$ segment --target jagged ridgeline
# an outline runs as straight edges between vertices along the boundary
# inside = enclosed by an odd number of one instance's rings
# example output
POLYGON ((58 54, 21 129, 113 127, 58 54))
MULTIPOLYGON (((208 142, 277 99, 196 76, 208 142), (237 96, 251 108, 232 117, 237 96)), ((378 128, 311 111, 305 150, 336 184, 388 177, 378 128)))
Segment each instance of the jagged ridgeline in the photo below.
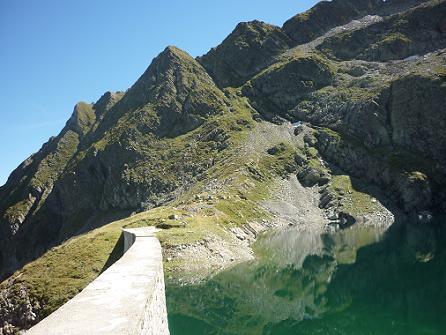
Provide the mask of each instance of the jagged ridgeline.
MULTIPOLYGON (((264 190, 268 177, 296 174, 305 186, 322 185, 333 177, 333 192, 340 192, 345 185, 334 175, 333 170, 379 189, 390 202, 407 213, 444 212, 446 201, 446 8, 446 0, 334 0, 321 2, 306 12, 296 15, 279 27, 257 21, 242 23, 218 46, 197 59, 174 47, 168 47, 155 59, 134 85, 125 92, 106 92, 95 104, 79 103, 60 134, 50 140, 12 172, 6 184, 0 188, 0 279, 6 277, 62 242, 137 212, 149 211, 150 224, 158 222, 152 209, 193 202, 198 191, 219 183, 226 187, 221 178, 231 175, 231 182, 246 175, 264 190), (275 151, 246 152, 252 134, 261 125, 267 128, 286 121, 303 121, 309 125, 301 148, 273 142, 273 135, 269 144, 275 151), (251 164, 253 154, 263 157, 255 168, 251 164)), ((82 273, 62 273, 68 285, 59 290, 45 291, 36 274, 42 267, 40 263, 68 251, 82 262, 89 255, 72 251, 78 247, 90 251, 87 240, 72 240, 54 254, 49 253, 25 267, 26 273, 9 291, 10 296, 31 292, 25 300, 38 303, 37 317, 17 321, 11 315, 23 313, 11 307, 0 310, 0 318, 23 329, 55 309, 95 277, 106 264, 119 236, 119 228, 84 235, 93 240, 100 235, 105 244, 97 247, 98 253, 92 268, 86 266, 82 273), (73 285, 77 275, 83 278, 73 285), (67 286, 76 287, 73 293, 67 286)), ((200 210, 224 212, 224 222, 243 224, 250 219, 257 197, 244 199, 239 190, 237 196, 249 202, 238 207, 245 214, 240 216, 226 199, 200 210)), ((352 206, 351 215, 362 211, 352 206)))
POLYGON ((217 153, 227 148, 229 144, 224 125, 215 124, 212 117, 230 113, 231 103, 217 87, 201 65, 186 53, 174 47, 168 47, 155 59, 146 71, 126 93, 107 93, 94 104, 80 103, 76 105, 72 116, 60 134, 46 143, 38 153, 30 157, 15 170, 1 190, 2 221, 1 225, 2 273, 17 266, 62 240, 98 225, 101 220, 95 213, 106 213, 141 210, 156 206, 172 198, 175 191, 201 176, 217 157, 217 153))

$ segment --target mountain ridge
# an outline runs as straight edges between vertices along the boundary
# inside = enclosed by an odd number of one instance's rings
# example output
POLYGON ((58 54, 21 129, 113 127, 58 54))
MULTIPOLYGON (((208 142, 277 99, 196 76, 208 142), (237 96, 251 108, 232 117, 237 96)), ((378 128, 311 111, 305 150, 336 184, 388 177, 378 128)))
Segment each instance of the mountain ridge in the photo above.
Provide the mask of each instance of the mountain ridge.
MULTIPOLYGON (((223 245, 222 254, 231 253, 240 259, 249 257, 243 230, 256 232, 282 222, 264 202, 276 197, 284 179, 297 178, 296 198, 309 191, 320 203, 309 211, 327 222, 348 217, 361 224, 389 216, 384 207, 391 208, 395 215, 405 215, 412 218, 446 212, 445 199, 446 138, 441 130, 446 124, 446 68, 446 29, 442 30, 441 14, 445 13, 445 1, 361 1, 341 18, 323 13, 350 5, 350 0, 335 0, 321 3, 299 17, 292 18, 281 28, 258 21, 240 23, 220 45, 196 59, 172 45, 165 48, 126 92, 106 92, 94 104, 78 103, 62 131, 16 168, 0 191, 0 278, 5 278, 17 270, 32 279, 1 284, 11 302, 17 298, 13 291, 24 284, 32 305, 50 303, 42 308, 32 307, 40 317, 57 307, 59 303, 52 300, 58 288, 43 289, 35 274, 47 258, 75 254, 65 242, 82 245, 91 237, 111 255, 122 225, 156 225, 166 228, 161 239, 169 256, 175 259, 179 246, 193 247, 192 243, 223 245), (430 39, 412 38, 408 49, 399 49, 399 43, 412 33, 417 36, 429 35, 430 39), (368 57, 365 51, 353 52, 376 43, 380 58, 368 57), (400 23, 394 18, 417 19, 418 25, 400 23), (227 245, 227 239, 240 250, 236 252, 227 245), (190 238, 180 228, 190 227, 190 238), (321 15, 329 21, 319 26, 321 15), (349 47, 350 55, 340 56, 349 47)), ((107 258, 102 253, 79 275, 83 278, 94 278, 94 268, 105 265, 107 258)), ((193 266, 185 260, 166 264, 167 271, 175 276, 193 266)), ((12 320, 9 309, 0 319, 25 328, 36 321, 12 320)), ((68 271, 58 268, 56 272, 73 279, 68 271)), ((63 300, 69 298, 68 288, 64 286, 63 300)))
MULTIPOLYGON (((196 60, 185 52, 173 46, 169 46, 154 59, 152 63, 136 82, 124 93, 106 93, 93 105, 82 103, 77 104, 71 117, 59 135, 42 147, 42 152, 32 156, 21 165, 21 170, 31 169, 29 162, 39 155, 47 156, 50 165, 59 164, 60 168, 48 177, 39 172, 33 180, 43 179, 35 185, 31 184, 30 194, 22 194, 22 200, 15 204, 18 214, 3 212, 3 221, 10 222, 12 229, 6 236, 14 235, 27 217, 21 212, 29 212, 33 206, 40 208, 39 202, 45 201, 47 195, 53 191, 53 181, 63 174, 67 166, 83 159, 83 155, 95 157, 101 146, 112 144, 124 158, 129 147, 122 151, 122 143, 118 137, 137 138, 142 134, 159 137, 174 137, 188 132, 197 127, 212 114, 226 112, 232 108, 224 93, 215 85, 208 72, 223 86, 233 80, 236 85, 243 84, 243 94, 249 96, 253 105, 265 117, 274 118, 277 112, 269 113, 270 108, 281 110, 289 108, 312 92, 331 86, 336 72, 336 65, 315 50, 309 52, 297 52, 285 61, 275 58, 290 50, 291 44, 279 28, 259 21, 240 23, 231 34, 215 49, 196 60), (242 81, 238 79, 218 79, 218 72, 227 72, 224 68, 218 70, 212 66, 212 58, 225 60, 225 50, 237 49, 238 44, 254 36, 254 42, 248 43, 241 52, 258 55, 260 50, 264 55, 251 58, 236 53, 236 58, 249 59, 250 68, 242 81), (50 153, 45 154, 45 148, 50 146, 60 147, 62 158, 50 153), (136 125, 126 129, 119 126, 119 120, 136 125), (116 128, 113 139, 107 129, 116 128), (272 42, 278 49, 271 51, 270 46, 272 42), (41 189, 45 183, 47 187, 46 191, 41 189), (293 96, 297 89, 299 95, 293 96), (292 76, 287 79, 287 72, 292 76)), ((324 6, 346 5, 341 0, 317 5, 306 14, 324 12, 324 6)), ((286 119, 304 119, 314 122, 314 118, 308 118, 299 110, 292 115, 282 114, 286 119)), ((98 166, 92 169, 102 182, 107 174, 105 167, 98 166)), ((439 14, 444 6, 444 1, 428 1, 439 14)), ((8 181, 0 190, 0 196, 7 191, 13 182, 8 181)), ((5 201, 15 194, 19 197, 16 191, 8 197, 2 196, 3 207, 8 206, 5 201)), ((47 215, 58 217, 62 211, 58 210, 47 215)), ((65 181, 75 182, 72 177, 64 176, 65 181)), ((107 208, 107 202, 101 201, 100 208, 107 208)), ((54 199, 56 207, 60 207, 59 200, 54 199)), ((428 8, 423 0, 420 8, 428 8)), ((324 41, 317 49, 324 49, 324 41)), ((242 61, 240 67, 247 68, 242 61)), ((17 168, 11 176, 18 174, 17 168)), ((133 203, 128 209, 137 207, 133 203)), ((375 7, 362 5, 369 9, 375 7)), ((407 8, 411 8, 412 4, 407 4, 407 8)), ((396 6, 401 5, 396 0, 396 6)))

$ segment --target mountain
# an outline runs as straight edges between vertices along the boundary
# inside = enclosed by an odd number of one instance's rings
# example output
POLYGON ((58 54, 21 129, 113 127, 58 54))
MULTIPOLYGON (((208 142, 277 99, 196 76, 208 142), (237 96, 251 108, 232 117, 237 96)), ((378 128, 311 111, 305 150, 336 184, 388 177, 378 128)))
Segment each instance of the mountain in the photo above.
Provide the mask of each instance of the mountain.
POLYGON ((275 57, 289 49, 292 43, 291 39, 278 27, 258 21, 240 23, 230 35, 217 47, 212 49, 206 54, 198 59, 220 87, 237 87, 241 85, 261 70, 274 62, 275 57))
POLYGON ((6 184, 0 188, 0 278, 6 280, 1 284, 0 323, 11 329, 27 328, 62 304, 112 263, 119 253, 119 236, 121 226, 156 225, 164 229, 159 236, 165 251, 167 277, 175 280, 195 272, 201 277, 217 266, 252 257, 245 241, 255 237, 260 230, 280 224, 331 221, 364 223, 399 216, 425 219, 446 212, 446 52, 446 1, 357 0, 334 0, 321 2, 306 12, 293 17, 280 27, 257 21, 240 23, 220 45, 196 59, 176 47, 168 47, 156 57, 135 84, 125 92, 107 92, 94 104, 78 103, 62 131, 12 172, 6 184))
POLYGON ((322 35, 334 27, 345 25, 353 20, 361 18, 370 15, 390 16, 395 13, 401 12, 424 2, 424 0, 393 0, 389 1, 383 0, 334 0, 330 1, 322 1, 306 12, 296 15, 284 23, 283 30, 294 42, 294 44, 301 44, 306 43, 322 35))
MULTIPOLYGON (((228 103, 223 93, 219 91, 205 71, 193 58, 176 48, 169 47, 152 62, 147 70, 126 93, 106 93, 94 106, 83 103, 77 104, 71 117, 61 134, 44 145, 38 153, 31 157, 15 170, 1 191, 2 207, 2 273, 22 263, 33 254, 45 251, 48 247, 79 232, 96 212, 110 212, 131 211, 155 206, 169 198, 174 190, 190 181, 209 165, 208 153, 203 152, 199 145, 186 147, 188 141, 174 141, 179 135, 191 132, 211 116, 228 111, 228 103), (188 165, 175 166, 175 162, 181 159, 188 165), (24 242, 29 247, 16 249, 24 242)), ((218 150, 224 144, 218 143, 214 149, 206 147, 206 151, 218 150)))

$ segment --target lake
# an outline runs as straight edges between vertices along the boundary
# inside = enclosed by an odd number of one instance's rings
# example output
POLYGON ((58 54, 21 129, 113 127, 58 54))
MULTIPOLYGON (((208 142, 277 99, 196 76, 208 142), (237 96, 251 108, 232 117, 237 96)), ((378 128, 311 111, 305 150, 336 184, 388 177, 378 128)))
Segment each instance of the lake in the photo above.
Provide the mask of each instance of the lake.
POLYGON ((239 264, 197 285, 183 286, 167 285, 167 298, 171 335, 272 335, 323 334, 371 334, 446 334, 446 230, 442 224, 399 223, 387 228, 353 226, 346 230, 319 232, 301 231, 294 228, 266 233, 253 245, 257 259, 239 264))

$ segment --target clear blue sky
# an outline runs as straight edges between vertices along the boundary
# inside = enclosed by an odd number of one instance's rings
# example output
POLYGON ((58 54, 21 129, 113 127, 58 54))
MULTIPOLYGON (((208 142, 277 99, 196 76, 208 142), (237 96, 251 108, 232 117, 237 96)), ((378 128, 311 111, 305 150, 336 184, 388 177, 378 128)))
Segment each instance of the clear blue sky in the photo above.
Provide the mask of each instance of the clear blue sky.
POLYGON ((143 72, 154 57, 168 45, 175 45, 195 56, 201 55, 220 43, 234 28, 238 22, 257 19, 280 26, 290 17, 309 8, 318 1, 312 0, 227 0, 223 1, 205 0, 130 0, 126 1, 86 0, 65 1, 57 0, 0 0, 0 185, 4 184, 10 172, 32 153, 36 152, 49 137, 58 134, 71 114, 74 104, 79 101, 94 102, 107 90, 126 90, 143 72))

